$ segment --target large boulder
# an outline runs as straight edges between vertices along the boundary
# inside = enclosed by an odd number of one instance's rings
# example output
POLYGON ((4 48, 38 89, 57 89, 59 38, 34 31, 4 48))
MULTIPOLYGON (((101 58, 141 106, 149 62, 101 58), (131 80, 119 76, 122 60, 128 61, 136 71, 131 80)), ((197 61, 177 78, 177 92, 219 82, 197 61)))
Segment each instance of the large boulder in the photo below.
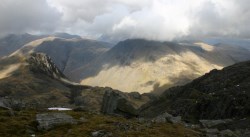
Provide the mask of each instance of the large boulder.
POLYGON ((38 123, 38 130, 48 130, 60 125, 71 124, 76 124, 77 122, 74 118, 69 115, 68 115, 64 113, 44 113, 42 114, 38 114, 36 115, 36 119, 38 123))
POLYGON ((220 119, 218 120, 199 120, 203 127, 210 128, 216 126, 220 124, 225 124, 232 121, 232 119, 222 119, 224 120, 220 119))
POLYGON ((175 117, 170 114, 166 112, 162 114, 154 118, 153 117, 153 122, 159 123, 163 123, 168 122, 175 124, 177 123, 181 123, 182 121, 181 120, 181 116, 177 116, 175 117))
POLYGON ((104 95, 102 104, 101 111, 104 114, 115 114, 122 115, 126 117, 133 117, 138 115, 137 111, 133 106, 122 93, 121 93, 117 91, 111 90, 107 90, 104 95))

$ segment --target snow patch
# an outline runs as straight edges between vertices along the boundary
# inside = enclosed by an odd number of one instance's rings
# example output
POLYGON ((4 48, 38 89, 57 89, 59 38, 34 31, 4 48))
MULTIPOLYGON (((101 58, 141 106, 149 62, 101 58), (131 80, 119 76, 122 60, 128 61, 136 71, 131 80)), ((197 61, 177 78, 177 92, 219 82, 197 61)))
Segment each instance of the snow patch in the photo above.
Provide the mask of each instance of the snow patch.
POLYGON ((73 110, 71 108, 67 108, 57 107, 50 107, 52 108, 48 108, 48 110, 55 110, 62 111, 73 110))

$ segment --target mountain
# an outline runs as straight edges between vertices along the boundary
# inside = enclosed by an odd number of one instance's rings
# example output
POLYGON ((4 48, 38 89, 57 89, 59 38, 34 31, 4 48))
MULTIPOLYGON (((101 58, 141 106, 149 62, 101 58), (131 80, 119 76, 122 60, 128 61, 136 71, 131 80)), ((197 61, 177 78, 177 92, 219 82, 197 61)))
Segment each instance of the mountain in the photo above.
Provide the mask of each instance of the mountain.
POLYGON ((108 86, 126 92, 139 91, 137 92, 143 93, 152 92, 159 93, 165 89, 177 85, 182 85, 206 73, 213 69, 220 69, 224 67, 243 60, 250 59, 250 53, 248 50, 240 49, 232 49, 228 47, 224 49, 224 47, 215 46, 204 43, 185 43, 167 42, 151 41, 140 39, 132 39, 120 42, 115 46, 100 56, 87 67, 83 67, 77 70, 73 74, 74 76, 78 76, 78 80, 83 84, 94 86, 108 86))
POLYGON ((0 39, 0 58, 4 56, 7 56, 23 47, 24 45, 35 40, 36 40, 48 37, 55 37, 67 39, 81 39, 81 37, 77 35, 73 35, 66 33, 57 33, 49 35, 33 35, 26 33, 22 34, 10 34, 0 39))
POLYGON ((71 128, 70 136, 83 135, 90 136, 90 131, 96 131, 96 129, 105 129, 105 132, 111 132, 115 135, 130 136, 156 136, 154 135, 163 136, 167 135, 180 136, 184 136, 187 134, 191 136, 203 136, 213 134, 219 135, 230 134, 235 134, 239 136, 248 136, 249 122, 250 76, 249 72, 250 66, 249 61, 236 64, 221 70, 213 70, 209 73, 184 86, 174 87, 167 90, 159 97, 153 96, 152 94, 126 93, 106 87, 107 88, 85 86, 69 81, 65 75, 58 69, 50 57, 43 53, 32 53, 26 56, 22 56, 14 55, 0 60, 0 114, 2 119, 0 123, 1 132, 0 135, 5 136, 11 135, 24 136, 29 136, 33 134, 39 135, 52 136, 56 134, 61 136, 71 128), (48 111, 47 107, 68 107, 74 109, 65 112, 53 111, 48 111), (44 131, 39 128, 43 123, 51 130, 44 131), (78 122, 72 125, 67 122, 70 118, 78 122), (197 125, 199 119, 203 126, 197 125), (202 119, 213 119, 211 120, 200 120, 202 119), (86 128, 86 124, 91 125, 86 128), (166 112, 173 114, 173 116, 167 113, 166 112), (151 101, 145 105, 150 99, 151 101), (208 124, 209 128, 205 128, 208 124), (139 119, 134 118, 139 116, 139 119), (196 123, 189 123, 195 121, 196 123))
POLYGON ((66 39, 81 39, 81 37, 77 35, 74 35, 66 33, 56 33, 51 35, 53 36, 66 39))
POLYGON ((117 103, 116 101, 122 100, 118 104, 112 107, 108 105, 102 110, 108 110, 117 109, 116 113, 121 112, 121 115, 131 115, 137 112, 132 112, 150 99, 150 95, 141 95, 138 93, 125 93, 108 87, 104 88, 100 87, 92 87, 83 85, 70 81, 59 69, 49 56, 43 53, 39 53, 35 52, 24 56, 13 55, 9 57, 4 58, 0 60, 0 109, 2 103, 9 107, 14 109, 19 108, 26 108, 39 109, 51 107, 56 106, 67 106, 73 108, 79 107, 83 107, 87 110, 100 112, 103 104, 103 99, 106 98, 109 100, 109 97, 104 95, 107 92, 113 93, 118 96, 114 98, 113 103, 117 103), (124 106, 126 111, 124 112, 118 109, 124 110, 124 106), (125 108, 128 107, 129 109, 125 108))
POLYGON ((7 56, 13 52, 17 50, 27 43, 40 38, 42 38, 45 36, 38 36, 32 35, 25 33, 27 34, 11 34, 7 36, 0 39, 0 58, 4 56, 7 56))
POLYGON ((18 104, 23 104, 21 103, 28 104, 32 107, 42 106, 61 105, 65 105, 69 103, 69 99, 66 95, 70 95, 70 88, 67 87, 66 84, 72 84, 67 81, 66 77, 60 72, 50 58, 44 54, 40 53, 38 54, 33 54, 26 58, 22 56, 14 56, 6 58, 0 60, 0 73, 1 77, 0 82, 0 97, 6 98, 12 100, 18 104))
POLYGON ((112 45, 108 43, 85 39, 74 39, 76 38, 71 39, 57 38, 59 37, 49 36, 51 37, 47 37, 40 39, 35 40, 28 43, 27 43, 19 49, 12 53, 11 56, 17 55, 21 56, 25 56, 31 54, 29 53, 37 52, 41 52, 46 54, 52 58, 52 59, 61 71, 68 77, 73 80, 75 79, 71 74, 74 70, 80 68, 78 67, 83 67, 93 60, 98 56, 108 50, 111 46, 112 45))
POLYGON ((250 40, 248 39, 231 38, 216 37, 212 37, 210 38, 206 38, 201 41, 205 41, 203 42, 213 45, 221 44, 226 45, 239 47, 248 49, 249 51, 250 49, 249 44, 250 46, 250 40))
POLYGON ((218 119, 237 118, 242 119, 250 116, 250 70, 250 61, 246 61, 232 65, 233 66, 226 67, 221 70, 217 70, 215 69, 204 75, 183 86, 175 87, 165 90, 163 94, 157 99, 149 103, 144 105, 141 109, 141 116, 152 117, 168 112, 174 115, 181 115, 185 120, 190 121, 200 119, 218 119))
POLYGON ((51 57, 51 58, 59 69, 64 74, 71 80, 85 85, 98 86, 106 86, 126 92, 138 91, 142 93, 153 92, 159 94, 165 89, 178 85, 183 85, 215 68, 218 69, 231 65, 237 62, 248 60, 250 59, 250 51, 243 47, 237 47, 219 43, 212 45, 199 41, 166 42, 152 41, 141 39, 131 39, 120 42, 114 47, 109 43, 87 39, 84 39, 79 36, 65 33, 57 33, 52 35, 34 36, 25 33, 22 37, 18 35, 10 35, 4 39, 2 39, 3 43, 9 43, 10 50, 8 52, 8 45, 2 43, 4 56, 25 56, 35 52, 41 52, 46 54, 51 57), (24 41, 20 40, 24 37, 24 41), (7 38, 12 36, 13 38, 7 38), (19 46, 13 46, 13 44, 19 46))

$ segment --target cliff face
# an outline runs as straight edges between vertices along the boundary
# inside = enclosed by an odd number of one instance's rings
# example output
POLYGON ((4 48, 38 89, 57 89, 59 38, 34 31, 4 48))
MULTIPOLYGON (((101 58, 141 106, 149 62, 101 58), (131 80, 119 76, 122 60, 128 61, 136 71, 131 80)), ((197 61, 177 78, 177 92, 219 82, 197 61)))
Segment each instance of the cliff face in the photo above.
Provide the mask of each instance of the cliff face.
POLYGON ((52 61, 50 57, 43 53, 32 53, 28 59, 27 62, 28 62, 30 66, 29 65, 30 70, 34 72, 35 73, 42 73, 50 77, 55 79, 59 79, 66 78, 65 76, 57 67, 52 61))
POLYGON ((201 77, 194 80, 190 83, 183 86, 171 88, 167 90, 162 94, 160 98, 155 100, 152 102, 147 104, 141 108, 141 115, 144 115, 150 117, 158 115, 167 111, 175 115, 180 115, 187 119, 209 119, 230 118, 237 117, 242 118, 250 116, 250 70, 250 61, 247 61, 230 66, 225 68, 221 70, 213 70, 207 74, 201 77))

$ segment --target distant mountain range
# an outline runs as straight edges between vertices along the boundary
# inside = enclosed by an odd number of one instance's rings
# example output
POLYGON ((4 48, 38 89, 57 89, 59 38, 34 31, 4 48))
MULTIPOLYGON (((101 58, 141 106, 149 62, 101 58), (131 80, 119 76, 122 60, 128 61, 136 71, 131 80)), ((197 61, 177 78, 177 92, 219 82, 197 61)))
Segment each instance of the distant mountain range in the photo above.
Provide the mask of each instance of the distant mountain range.
POLYGON ((168 42, 151 41, 142 39, 133 39, 122 41, 115 45, 109 43, 88 39, 84 39, 79 36, 65 33, 56 33, 58 34, 38 36, 28 34, 18 35, 10 35, 0 39, 0 57, 4 58, 14 56, 27 56, 32 53, 39 52, 45 53, 53 60, 56 65, 69 79, 84 85, 110 87, 126 92, 139 91, 137 92, 144 93, 151 92, 160 93, 166 89, 178 85, 183 85, 213 69, 221 69, 226 66, 242 61, 249 60, 250 58, 250 52, 246 45, 246 41, 241 42, 239 40, 231 44, 221 42, 215 42, 211 40, 206 42, 202 41, 168 42), (233 45, 238 42, 240 44, 245 43, 245 46, 233 45))
POLYGON ((213 69, 220 69, 224 67, 240 61, 249 60, 250 58, 249 50, 243 48, 221 45, 217 45, 215 46, 200 42, 192 43, 181 43, 165 42, 149 41, 141 39, 133 39, 131 40, 127 40, 120 42, 111 49, 100 56, 96 61, 92 62, 88 68, 81 68, 73 75, 79 74, 81 83, 94 86, 109 86, 126 92, 137 91, 142 93, 154 91, 156 92, 160 92, 164 89, 177 85, 182 85, 208 72, 213 69))

